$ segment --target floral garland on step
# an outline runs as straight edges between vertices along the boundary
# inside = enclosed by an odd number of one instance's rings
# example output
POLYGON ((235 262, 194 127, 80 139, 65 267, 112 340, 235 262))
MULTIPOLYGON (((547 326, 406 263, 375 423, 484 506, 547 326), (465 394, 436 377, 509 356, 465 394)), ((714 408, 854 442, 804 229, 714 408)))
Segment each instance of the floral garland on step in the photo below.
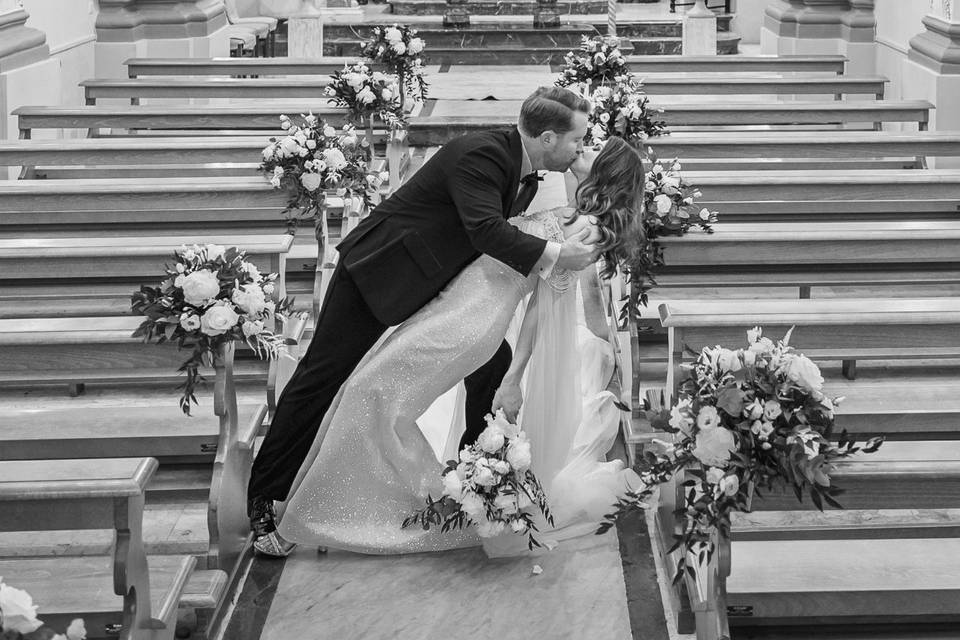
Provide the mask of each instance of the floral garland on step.
POLYGON ((619 39, 611 36, 582 36, 579 50, 567 52, 564 58, 564 65, 556 81, 557 86, 565 87, 573 85, 584 85, 590 90, 604 83, 612 82, 617 78, 628 73, 627 62, 619 47, 619 39))
POLYGON ((359 124, 368 124, 370 119, 375 116, 379 117, 391 131, 406 127, 407 121, 401 102, 401 92, 396 75, 373 71, 365 63, 355 63, 331 74, 332 82, 323 89, 331 104, 347 108, 354 123, 359 124))
POLYGON ((327 191, 333 191, 340 196, 361 196, 369 207, 374 206, 379 187, 389 178, 386 172, 371 172, 367 161, 369 142, 365 137, 360 138, 352 125, 345 125, 338 130, 312 114, 300 115, 300 122, 295 122, 285 115, 280 115, 281 127, 287 132, 283 138, 270 138, 270 143, 262 152, 263 163, 259 166, 274 188, 290 190, 291 196, 283 213, 289 226, 294 229, 302 220, 319 220, 327 191))
POLYGON ((748 510, 754 493, 759 497, 761 490, 790 487, 800 501, 806 492, 819 510, 825 504, 840 507, 835 497, 842 491, 830 482, 831 464, 859 452, 872 453, 880 447, 883 438, 872 438, 860 447, 843 431, 834 443, 834 410, 842 398, 829 398, 823 391, 823 378, 816 364, 789 345, 791 331, 776 344, 762 335, 761 327, 747 331, 747 347, 733 351, 719 346, 703 349, 694 364, 683 365, 692 375, 681 384, 679 397, 671 408, 649 413, 653 429, 675 434, 663 453, 646 452, 636 469, 644 486, 621 499, 597 532, 602 533, 614 526, 618 519, 644 505, 656 486, 683 472, 684 499, 675 513, 683 523, 670 551, 683 549, 673 582, 679 581, 685 572, 694 576, 693 558, 702 566, 714 553, 714 534, 730 536, 731 512, 748 510))
POLYGON ((426 45, 422 38, 417 37, 417 31, 405 25, 394 24, 393 26, 373 26, 371 38, 362 47, 361 54, 369 60, 387 65, 397 76, 404 91, 400 98, 402 104, 404 95, 408 94, 416 101, 426 101, 428 85, 424 78, 423 59, 421 55, 426 45))
MULTIPOLYGON (((589 125, 585 143, 592 144, 605 141, 611 137, 621 137, 634 146, 638 147, 651 137, 657 137, 668 133, 664 121, 653 119, 648 98, 642 90, 642 84, 627 73, 614 78, 611 84, 597 85, 588 96, 593 108, 589 117, 589 125)), ((659 114, 663 110, 655 110, 659 114)))
POLYGON ((260 357, 275 358, 283 345, 283 338, 272 331, 277 316, 285 316, 293 301, 286 299, 276 302, 269 297, 275 292, 276 274, 262 275, 254 264, 247 261, 245 251, 208 244, 183 246, 175 252, 174 266, 166 268, 166 277, 158 287, 141 286, 131 297, 132 312, 147 317, 132 335, 148 342, 175 342, 180 349, 191 347, 193 352, 178 370, 186 375, 179 404, 183 412, 189 416, 191 404, 197 404, 195 388, 203 379, 199 372, 201 366, 213 366, 215 355, 220 346, 229 341, 243 341, 260 357))

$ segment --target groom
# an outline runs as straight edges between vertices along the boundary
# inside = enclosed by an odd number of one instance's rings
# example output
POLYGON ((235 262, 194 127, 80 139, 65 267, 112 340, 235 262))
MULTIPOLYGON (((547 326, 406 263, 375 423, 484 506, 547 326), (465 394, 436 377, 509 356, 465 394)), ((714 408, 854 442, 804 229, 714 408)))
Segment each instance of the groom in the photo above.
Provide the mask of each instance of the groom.
MULTIPOLYGON (((389 326, 398 325, 435 297, 464 267, 484 252, 524 275, 535 272, 546 278, 555 267, 580 271, 598 258, 594 245, 583 243, 587 232, 559 244, 525 234, 506 221, 527 208, 537 189, 539 170, 566 171, 578 159, 587 127, 589 103, 569 90, 542 86, 523 103, 517 129, 469 134, 448 142, 412 177, 337 245, 340 258, 325 296, 310 345, 280 397, 272 424, 254 463, 248 490, 248 511, 258 553, 285 557, 294 547, 276 533, 273 501, 285 499, 318 431, 321 421, 343 382, 389 326)), ((505 341, 490 361, 466 379, 466 432, 463 443, 472 443, 485 426, 484 415, 490 411, 495 393, 511 362, 511 350, 505 341)))

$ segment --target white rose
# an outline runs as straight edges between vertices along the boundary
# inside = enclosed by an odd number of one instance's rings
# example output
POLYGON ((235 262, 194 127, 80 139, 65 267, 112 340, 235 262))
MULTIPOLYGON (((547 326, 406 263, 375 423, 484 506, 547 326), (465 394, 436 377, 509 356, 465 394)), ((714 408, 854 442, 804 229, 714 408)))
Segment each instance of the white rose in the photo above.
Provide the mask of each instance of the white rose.
POLYGON ((178 288, 182 288, 183 284, 184 280, 185 282, 186 277, 185 275, 181 273, 181 274, 177 275, 175 279, 174 280, 174 286, 178 288))
POLYGON ((323 135, 326 137, 331 137, 336 136, 337 132, 335 128, 329 125, 325 125, 323 128, 323 135))
POLYGON ((269 180, 272 187, 277 188, 281 187, 281 182, 279 178, 275 177, 274 177, 269 180))
POLYGON ((242 331, 247 338, 262 333, 264 329, 264 322, 260 320, 253 321, 247 320, 242 324, 242 331))
POLYGON ((311 138, 307 140, 305 144, 308 149, 312 150, 316 148, 317 144, 316 140, 311 138))
POLYGON ((494 453, 499 451, 503 446, 505 442, 505 434, 496 424, 490 424, 480 435, 476 442, 482 450, 488 453, 494 453))
POLYGON ((689 402, 685 401, 671 408, 671 417, 669 422, 670 426, 680 431, 688 436, 692 434, 692 428, 694 421, 686 411, 685 409, 689 408, 689 402))
POLYGON ((185 276, 181 286, 184 293, 184 298, 187 303, 196 306, 200 306, 206 303, 208 300, 217 296, 220 290, 220 284, 216 275, 211 271, 206 269, 202 269, 189 274, 185 276))
POLYGON ((511 442, 507 449, 506 457, 508 462, 516 471, 521 472, 525 471, 530 466, 532 459, 530 442, 526 438, 518 437, 511 442))
POLYGON ((408 48, 408 52, 413 55, 419 54, 424 49, 425 45, 424 41, 418 37, 412 39, 409 43, 408 48))
POLYGON ((65 633, 67 640, 86 640, 86 631, 84 621, 80 618, 72 620, 65 633))
POLYGON ((696 436, 696 445, 692 454, 704 464, 717 467, 723 467, 729 462, 731 453, 735 448, 735 442, 733 434, 725 428, 715 428, 702 431, 696 436))
POLYGON ((800 354, 786 354, 780 366, 777 371, 777 373, 785 376, 795 384, 800 387, 809 391, 821 391, 823 386, 824 380, 817 365, 804 355, 800 354))
POLYGON ((389 101, 393 96, 393 94, 389 88, 384 88, 381 93, 381 96, 384 101, 389 101))
POLYGON ((185 312, 180 317, 179 323, 182 328, 187 331, 194 331, 200 328, 201 324, 200 318, 197 315, 185 312))
POLYGON ((376 97, 369 87, 365 87, 357 93, 357 99, 360 103, 365 104, 370 104, 375 101, 376 97))
POLYGON ((291 125, 290 121, 281 119, 281 129, 286 130, 290 129, 291 125))
POLYGON ((710 467, 706 473, 706 480, 710 485, 715 486, 719 484, 723 478, 725 474, 724 470, 714 467, 710 467))
POLYGON ((300 177, 300 181, 304 188, 312 192, 320 188, 322 181, 322 177, 317 173, 303 173, 300 177))
POLYGON ((505 527, 504 523, 500 521, 486 521, 486 520, 477 524, 478 536, 485 538, 493 537, 502 533, 505 527))
POLYGON ((347 163, 343 152, 338 149, 331 148, 323 150, 323 156, 326 164, 334 170, 338 171, 347 165, 347 163))
POLYGON ((225 255, 225 249, 223 246, 214 244, 206 244, 205 249, 207 256, 207 260, 214 261, 223 258, 225 255))
POLYGON ((501 510, 504 515, 513 515, 519 511, 517 497, 513 495, 498 495, 494 501, 494 507, 501 510))
POLYGON ((480 465, 479 460, 475 467, 472 479, 478 485, 487 487, 495 485, 497 481, 494 473, 492 469, 485 465, 480 465))
POLYGON ((511 466, 507 461, 499 460, 491 460, 490 467, 497 473, 504 475, 510 472, 511 466))
POLYGON ((351 133, 351 134, 342 138, 341 141, 342 144, 347 147, 352 147, 356 146, 358 139, 355 134, 351 133))
POLYGON ((407 51, 407 47, 401 42, 397 42, 392 45, 392 48, 395 53, 399 55, 403 55, 407 51))
MULTIPOLYGON (((300 145, 295 138, 288 136, 281 140, 279 144, 280 150, 284 156, 291 156, 298 153, 300 149, 300 145)), ((282 176, 284 172, 283 168, 278 166, 274 171, 275 176, 282 176)))
POLYGON ((609 113, 605 112, 600 114, 599 118, 601 123, 607 124, 606 123, 610 121, 610 117, 609 113))
POLYGON ((756 353, 748 349, 742 352, 743 360, 743 365, 750 367, 754 366, 756 362, 756 353))
POLYGON ((443 495, 449 496, 459 501, 463 492, 463 486, 461 478, 456 471, 452 470, 443 475, 443 495))
POLYGON ((478 458, 477 454, 474 450, 469 447, 464 447, 460 452, 459 456, 459 460, 464 463, 471 463, 475 462, 478 458))
POLYGON ((461 511, 467 514, 472 519, 477 520, 483 517, 486 512, 486 506, 483 500, 479 495, 472 491, 465 491, 462 498, 459 499, 461 511))
POLYGON ((667 194, 658 194, 654 199, 658 214, 664 215, 670 212, 673 207, 673 201, 667 194))
POLYGON ((772 423, 766 421, 761 423, 758 434, 761 440, 767 440, 774 430, 772 423))
POLYGON ((775 400, 768 400, 764 405, 763 410, 763 414, 766 419, 770 421, 774 420, 781 415, 782 411, 780 403, 775 400))
POLYGON ((696 422, 699 429, 703 431, 716 429, 720 424, 720 417, 716 407, 709 405, 701 407, 696 422))
POLYGON ((201 331, 205 334, 211 336, 221 335, 232 329, 238 321, 239 317, 232 307, 225 305, 215 305, 206 310, 201 319, 201 331))
POLYGON ((725 348, 721 348, 717 361, 719 368, 724 371, 734 372, 739 371, 742 367, 739 353, 725 348))
POLYGON ((498 409, 495 415, 487 414, 484 419, 488 426, 494 425, 501 430, 507 439, 514 439, 520 434, 520 430, 518 426, 509 422, 506 417, 502 409, 498 409))
POLYGON ((527 530, 527 525, 525 520, 517 519, 510 522, 511 530, 515 533, 525 533, 527 530))
POLYGON ((739 490, 739 479, 737 475, 727 475, 722 478, 718 487, 720 491, 729 497, 735 496, 739 490))
POLYGON ((231 297, 232 302, 242 309, 246 313, 253 315, 260 314, 265 310, 266 302, 263 290, 257 284, 245 284, 235 288, 231 297))
POLYGON ((0 610, 3 616, 3 631, 15 631, 23 634, 27 634, 37 630, 44 623, 36 618, 38 605, 33 604, 32 597, 26 591, 9 586, 0 581, 0 610))
POLYGON ((706 208, 702 208, 699 214, 699 217, 704 221, 709 221, 711 217, 711 212, 706 208))
POLYGON ((275 149, 273 143, 262 150, 262 154, 263 160, 268 161, 273 159, 275 155, 275 149))
POLYGON ((398 28, 394 27, 388 27, 384 32, 384 39, 391 43, 398 42, 402 41, 402 32, 398 28))
POLYGON ((743 415, 751 420, 758 420, 763 414, 763 405, 756 399, 743 409, 743 415))

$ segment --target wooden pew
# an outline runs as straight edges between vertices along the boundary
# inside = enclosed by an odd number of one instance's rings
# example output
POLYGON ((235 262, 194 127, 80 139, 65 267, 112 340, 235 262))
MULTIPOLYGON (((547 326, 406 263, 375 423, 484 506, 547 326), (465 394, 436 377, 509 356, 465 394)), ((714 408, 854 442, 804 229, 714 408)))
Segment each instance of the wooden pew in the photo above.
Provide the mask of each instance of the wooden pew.
MULTIPOLYGON (((848 492, 839 498, 848 511, 810 516, 793 513, 810 505, 797 505, 794 497, 776 494, 754 501, 754 509, 771 513, 746 515, 734 521, 733 542, 722 539, 714 562, 686 585, 691 607, 680 619, 684 627, 696 616, 698 638, 713 639, 729 632, 729 625, 826 624, 960 618, 958 573, 943 565, 944 553, 960 544, 960 505, 956 498, 960 482, 960 447, 955 426, 960 410, 954 391, 960 380, 950 372, 913 377, 899 372, 900 364, 887 364, 883 377, 864 383, 828 379, 825 388, 828 394, 848 397, 838 410, 837 427, 861 436, 879 433, 899 442, 887 442, 879 453, 838 464, 835 478, 848 492), (899 584, 892 590, 886 575, 897 575, 899 584)), ((960 299, 928 299, 830 300, 669 303, 660 306, 661 321, 670 331, 670 370, 666 396, 674 395, 681 379, 680 366, 705 346, 722 345, 737 349, 745 343, 745 329, 758 324, 774 341, 795 324, 791 345, 820 363, 851 358, 909 363, 960 357, 960 299)), ((664 489, 658 519, 661 538, 668 540, 674 528, 672 513, 682 487, 664 489)))
POLYGON ((105 458, 94 461, 77 459, 22 461, 0 461, 0 501, 5 515, 0 520, 0 533, 29 532, 37 536, 51 531, 108 530, 116 537, 107 553, 73 558, 0 558, 0 572, 7 584, 28 591, 39 606, 38 617, 54 629, 65 629, 73 618, 82 617, 92 637, 102 637, 104 632, 132 640, 173 640, 179 604, 197 561, 189 555, 148 556, 144 553, 142 530, 145 488, 157 467, 156 459, 141 458, 105 458))
MULTIPOLYGON (((223 98, 277 100, 279 96, 286 100, 316 99, 330 81, 321 79, 295 80, 271 78, 215 78, 170 78, 94 79, 82 81, 79 85, 84 88, 86 104, 95 105, 99 99, 129 99, 133 104, 142 99, 176 99, 184 101, 200 98, 223 98)), ((720 77, 709 74, 680 77, 670 74, 648 76, 643 79, 644 90, 650 96, 691 95, 870 95, 879 100, 883 98, 885 78, 879 76, 858 78, 842 76, 826 77, 720 77)), ((530 92, 529 83, 509 84, 493 89, 494 96, 501 99, 524 99, 530 92)))
POLYGON ((845 56, 837 55, 738 55, 712 56, 671 55, 629 55, 625 58, 630 71, 641 76, 646 73, 663 72, 731 73, 742 72, 780 73, 785 72, 832 73, 842 76, 847 60, 845 56))
MULTIPOLYGON (((167 540, 162 532, 152 531, 150 537, 167 549, 198 556, 204 567, 232 572, 249 536, 245 490, 253 457, 254 440, 269 411, 264 401, 239 403, 235 388, 235 348, 231 343, 222 350, 215 368, 202 372, 213 379, 213 393, 200 395, 202 404, 193 408, 193 417, 184 416, 177 404, 177 369, 189 353, 169 344, 146 343, 131 335, 144 318, 128 317, 0 319, 0 346, 5 354, 0 367, 0 385, 24 388, 94 384, 114 389, 117 382, 169 385, 169 395, 124 406, 104 406, 79 398, 48 408, 10 409, 0 416, 0 460, 15 460, 77 458, 95 459, 110 456, 152 456, 160 461, 160 471, 147 488, 148 497, 158 505, 150 517, 168 530, 179 512, 195 514, 198 528, 178 541, 167 540)), ((72 540, 72 553, 83 554, 102 547, 100 539, 72 540)), ((269 363, 257 360, 264 381, 269 363)), ((248 362, 256 357, 245 348, 240 350, 248 362)))
MULTIPOLYGON (((236 58, 131 58, 124 61, 129 78, 152 76, 244 76, 250 77, 269 76, 310 75, 327 76, 359 61, 358 57, 326 57, 309 59, 284 57, 236 58)), ((363 61, 374 70, 386 71, 387 67, 381 64, 363 61)))
MULTIPOLYGON (((720 159, 710 167, 716 170, 782 169, 785 162, 808 159, 810 169, 822 169, 822 162, 828 159, 844 160, 851 170, 871 162, 880 167, 912 168, 926 165, 929 157, 960 157, 960 132, 866 132, 858 131, 794 132, 724 132, 711 134, 683 132, 648 140, 647 145, 662 159, 681 158, 685 169, 703 171, 706 165, 699 160, 720 159), (881 158, 896 158, 883 165, 881 158)), ((32 177, 33 168, 55 166, 94 166, 167 165, 180 166, 185 175, 196 174, 199 165, 216 163, 219 170, 228 171, 223 165, 235 165, 236 174, 249 175, 258 165, 259 153, 268 143, 268 138, 249 136, 218 136, 214 140, 198 137, 118 138, 0 141, 0 166, 20 166, 27 170, 25 177, 32 177)))

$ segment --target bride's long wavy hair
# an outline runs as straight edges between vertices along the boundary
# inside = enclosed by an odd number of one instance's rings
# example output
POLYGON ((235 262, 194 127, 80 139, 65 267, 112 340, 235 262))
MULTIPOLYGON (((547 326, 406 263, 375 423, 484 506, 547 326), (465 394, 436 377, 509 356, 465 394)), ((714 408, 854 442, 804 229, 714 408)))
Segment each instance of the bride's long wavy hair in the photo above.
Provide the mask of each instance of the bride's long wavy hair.
POLYGON ((613 276, 619 268, 629 273, 642 264, 645 242, 645 233, 643 221, 645 173, 641 153, 621 138, 613 137, 606 144, 595 160, 588 176, 579 186, 576 193, 576 214, 569 219, 568 224, 572 223, 581 215, 591 215, 596 216, 600 235, 599 246, 604 263, 600 274, 605 278, 613 276))

